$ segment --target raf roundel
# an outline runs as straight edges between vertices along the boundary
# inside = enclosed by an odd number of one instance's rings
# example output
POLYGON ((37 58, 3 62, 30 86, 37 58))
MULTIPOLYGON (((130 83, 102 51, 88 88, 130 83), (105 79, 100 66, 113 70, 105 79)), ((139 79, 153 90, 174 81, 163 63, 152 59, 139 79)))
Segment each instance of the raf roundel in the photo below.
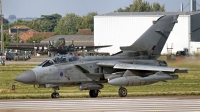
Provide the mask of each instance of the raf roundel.
POLYGON ((60 76, 62 77, 63 76, 63 72, 60 72, 60 76))

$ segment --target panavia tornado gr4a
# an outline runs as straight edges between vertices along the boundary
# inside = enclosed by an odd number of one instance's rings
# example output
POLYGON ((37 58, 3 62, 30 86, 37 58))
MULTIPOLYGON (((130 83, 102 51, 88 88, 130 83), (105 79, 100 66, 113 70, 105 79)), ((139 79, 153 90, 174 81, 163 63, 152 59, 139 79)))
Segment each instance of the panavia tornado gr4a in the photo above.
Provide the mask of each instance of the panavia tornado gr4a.
POLYGON ((52 98, 58 98, 60 94, 56 91, 59 90, 59 86, 79 86, 79 90, 89 90, 90 97, 94 98, 98 96, 99 90, 103 88, 103 83, 107 83, 115 86, 119 86, 119 90, 118 93, 121 98, 127 96, 127 90, 124 86, 139 86, 152 84, 160 81, 164 81, 169 80, 178 79, 178 75, 174 73, 187 73, 187 69, 181 68, 174 68, 168 67, 166 62, 161 60, 157 60, 158 56, 159 57, 164 45, 166 42, 174 26, 177 21, 178 15, 167 15, 161 17, 143 34, 131 45, 126 47, 121 47, 121 52, 115 54, 111 56, 84 56, 86 57, 78 56, 59 56, 48 59, 42 63, 38 66, 30 70, 26 71, 14 79, 15 80, 23 83, 30 84, 36 84, 43 88, 51 87, 55 90, 51 95, 52 98))

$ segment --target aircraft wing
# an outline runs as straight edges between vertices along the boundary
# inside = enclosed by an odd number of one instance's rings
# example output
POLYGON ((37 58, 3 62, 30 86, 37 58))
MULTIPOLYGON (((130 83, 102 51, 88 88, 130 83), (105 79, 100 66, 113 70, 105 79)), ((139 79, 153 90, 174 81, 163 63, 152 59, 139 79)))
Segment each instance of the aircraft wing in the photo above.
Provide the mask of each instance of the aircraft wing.
POLYGON ((30 46, 9 46, 4 48, 11 49, 24 50, 28 50, 26 51, 30 50, 34 50, 34 47, 30 46))
POLYGON ((184 68, 175 68, 164 66, 156 66, 146 65, 132 64, 128 64, 120 63, 122 64, 108 63, 98 63, 96 64, 100 66, 113 67, 115 69, 120 69, 131 70, 146 71, 151 71, 158 72, 156 71, 160 72, 159 71, 171 73, 188 73, 188 70, 190 69, 184 68))
POLYGON ((85 49, 90 51, 91 50, 102 48, 109 47, 113 46, 111 45, 106 45, 102 46, 74 46, 78 49, 85 49))
POLYGON ((87 48, 92 47, 95 49, 107 47, 111 47, 113 45, 105 45, 103 46, 87 46, 89 47, 87 48))

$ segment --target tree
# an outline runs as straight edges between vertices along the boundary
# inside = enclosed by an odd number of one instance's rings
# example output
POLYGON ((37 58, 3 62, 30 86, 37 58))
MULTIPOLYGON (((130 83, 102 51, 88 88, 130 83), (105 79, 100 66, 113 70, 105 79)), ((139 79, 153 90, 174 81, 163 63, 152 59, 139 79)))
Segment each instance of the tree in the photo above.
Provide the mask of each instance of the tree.
POLYGON ((153 3, 152 10, 153 11, 165 11, 165 9, 164 5, 162 6, 160 6, 160 4, 156 2, 157 3, 153 3))
POLYGON ((22 25, 27 25, 29 22, 30 21, 26 21, 19 19, 18 20, 14 22, 14 23, 9 26, 13 26, 22 25))
MULTIPOLYGON (((9 26, 9 21, 7 19, 3 18, 3 28, 4 30, 8 30, 9 26)), ((1 21, 0 24, 1 26, 1 21)))
POLYGON ((116 12, 123 12, 125 11, 121 8, 118 8, 116 12))
POLYGON ((42 36, 38 36, 40 37, 32 37, 26 40, 26 42, 30 43, 34 43, 32 42, 35 41, 35 43, 40 43, 40 41, 45 39, 49 37, 42 36))
POLYGON ((147 2, 142 0, 134 0, 133 4, 130 4, 129 7, 127 7, 124 9, 121 8, 117 9, 117 12, 151 12, 162 11, 160 12, 165 11, 165 7, 163 4, 162 7, 159 3, 155 2, 157 3, 153 3, 153 5, 151 5, 147 2))
POLYGON ((9 34, 5 33, 4 34, 4 46, 8 46, 10 44, 11 40, 11 38, 9 34))
POLYGON ((18 33, 14 35, 14 39, 15 43, 19 43, 20 42, 19 33, 18 31, 18 33))
POLYGON ((82 28, 86 28, 91 29, 92 33, 94 30, 94 16, 98 14, 96 12, 92 12, 90 13, 89 13, 85 16, 82 17, 81 26, 79 29, 82 28))
MULTIPOLYGON (((4 46, 8 46, 10 44, 11 40, 11 38, 9 34, 5 33, 3 34, 4 40, 4 46)), ((1 32, 0 34, 1 36, 1 32)), ((1 41, 1 37, 0 39, 1 41)))
POLYGON ((62 18, 62 16, 56 13, 57 14, 47 15, 43 15, 41 16, 41 20, 43 20, 45 24, 42 25, 46 26, 46 28, 50 31, 48 32, 53 32, 55 27, 60 19, 62 18))
POLYGON ((8 18, 12 20, 16 20, 17 19, 15 15, 9 15, 9 17, 8 18))
POLYGON ((54 32, 54 29, 58 22, 62 17, 61 15, 57 14, 53 14, 51 15, 41 15, 41 18, 39 18, 35 20, 34 20, 27 24, 27 26, 31 27, 30 28, 40 32, 54 32))
POLYGON ((78 17, 80 16, 73 14, 75 13, 69 13, 71 14, 66 14, 66 16, 60 19, 60 20, 54 30, 56 34, 69 35, 76 34, 77 31, 79 26, 80 26, 80 23, 81 17, 78 17))

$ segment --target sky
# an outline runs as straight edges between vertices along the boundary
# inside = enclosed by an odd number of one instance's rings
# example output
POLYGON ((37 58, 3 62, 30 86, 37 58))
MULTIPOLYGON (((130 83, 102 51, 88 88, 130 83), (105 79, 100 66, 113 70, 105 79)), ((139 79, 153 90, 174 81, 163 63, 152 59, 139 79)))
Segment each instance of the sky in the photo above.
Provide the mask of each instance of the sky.
MULTIPOLYGON (((88 14, 90 12, 96 12, 99 14, 103 14, 115 11, 116 10, 121 7, 123 9, 133 3, 134 0, 2 0, 2 9, 4 17, 7 18, 11 15, 16 15, 17 18, 36 17, 41 17, 41 15, 49 15, 57 13, 63 16, 64 16, 68 13, 74 13, 81 16, 88 14)), ((185 8, 184 11, 188 12, 190 7, 189 2, 191 0, 142 0, 148 2, 152 4, 152 3, 157 2, 161 4, 161 5, 165 5, 166 12, 175 12, 179 11, 180 7, 180 5, 182 2, 185 8)), ((197 0, 198 6, 197 4, 197 9, 200 9, 200 0, 197 0)))

